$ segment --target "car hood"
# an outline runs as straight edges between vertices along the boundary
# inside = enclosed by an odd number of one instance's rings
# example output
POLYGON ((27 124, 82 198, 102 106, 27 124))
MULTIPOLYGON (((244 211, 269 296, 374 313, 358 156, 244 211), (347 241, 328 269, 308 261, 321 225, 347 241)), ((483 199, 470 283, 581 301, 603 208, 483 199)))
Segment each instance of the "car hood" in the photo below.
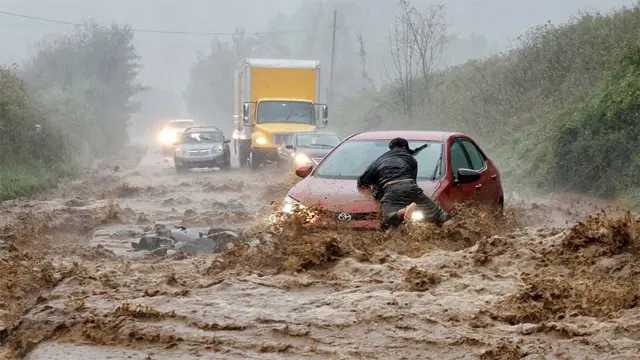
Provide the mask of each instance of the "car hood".
POLYGON ((297 153, 302 153, 306 155, 311 158, 323 158, 334 148, 297 148, 297 153))
MULTIPOLYGON (((318 206, 326 210, 334 212, 359 213, 374 212, 378 212, 378 203, 368 194, 361 194, 356 188, 356 180, 328 179, 312 177, 308 177, 300 181, 289 191, 288 195, 302 204, 306 206, 318 206)), ((432 197, 440 185, 440 181, 419 181, 419 186, 423 189, 425 194, 432 197)))
POLYGON ((274 133, 284 133, 293 132, 308 131, 314 128, 314 125, 304 124, 275 123, 271 123, 269 124, 257 124, 254 128, 259 131, 271 134, 274 133))
POLYGON ((213 149, 221 145, 223 143, 217 142, 215 143, 209 143, 181 144, 178 145, 180 149, 184 151, 197 150, 208 150, 213 149))

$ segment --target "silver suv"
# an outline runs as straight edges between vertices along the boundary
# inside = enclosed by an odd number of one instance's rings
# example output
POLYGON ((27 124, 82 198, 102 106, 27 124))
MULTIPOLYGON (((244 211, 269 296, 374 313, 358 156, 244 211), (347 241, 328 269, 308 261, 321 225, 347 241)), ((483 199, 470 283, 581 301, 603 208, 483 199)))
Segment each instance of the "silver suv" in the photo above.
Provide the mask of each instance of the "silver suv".
POLYGON ((226 140, 223 133, 217 127, 205 126, 186 128, 177 143, 175 143, 174 158, 175 168, 177 172, 183 172, 192 168, 215 167, 225 170, 231 168, 229 140, 226 140))

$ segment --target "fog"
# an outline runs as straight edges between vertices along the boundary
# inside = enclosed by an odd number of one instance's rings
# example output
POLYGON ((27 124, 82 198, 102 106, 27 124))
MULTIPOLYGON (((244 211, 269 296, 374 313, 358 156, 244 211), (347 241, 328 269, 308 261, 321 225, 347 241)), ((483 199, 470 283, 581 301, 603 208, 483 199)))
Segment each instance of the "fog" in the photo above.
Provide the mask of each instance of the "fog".
MULTIPOLYGON (((278 41, 291 48, 299 48, 301 43, 310 49, 290 52, 291 57, 318 58, 323 64, 323 88, 328 85, 332 33, 331 22, 334 8, 338 10, 336 61, 336 98, 340 100, 353 94, 354 78, 339 75, 351 73, 359 65, 356 35, 362 35, 368 56, 368 70, 374 81, 381 79, 381 63, 388 55, 388 32, 393 20, 393 11, 397 2, 390 0, 314 1, 286 0, 266 1, 254 0, 221 1, 217 0, 191 0, 186 4, 163 0, 138 0, 134 2, 121 0, 105 2, 90 0, 1 0, 0 11, 43 19, 35 19, 0 13, 0 63, 21 63, 36 51, 35 43, 52 34, 71 32, 74 26, 65 23, 80 23, 92 19, 101 24, 113 23, 130 25, 135 31, 134 44, 142 66, 138 80, 150 89, 139 97, 143 102, 141 111, 134 118, 133 132, 144 132, 151 118, 166 112, 166 117, 191 117, 204 115, 190 113, 184 101, 184 93, 189 83, 190 69, 199 56, 209 55, 212 40, 229 41, 236 29, 243 29, 247 33, 279 31, 278 41), (315 27, 314 36, 308 37, 309 30, 314 22, 320 22, 315 27), (155 104, 163 104, 163 110, 155 109, 155 104), (313 6, 322 6, 320 12, 313 6)), ((531 27, 548 22, 563 23, 579 11, 604 11, 634 2, 629 0, 570 0, 566 1, 544 0, 499 0, 491 1, 469 0, 452 0, 445 3, 445 16, 449 27, 447 35, 456 35, 459 41, 451 41, 445 46, 440 66, 459 64, 471 58, 478 58, 502 51, 512 43, 516 37, 531 27)), ((209 112, 220 118, 229 116, 229 110, 220 106, 209 112)), ((413 1, 416 6, 428 6, 431 1, 413 1)), ((221 127, 229 129, 231 125, 217 119, 221 127)), ((233 72, 229 67, 219 72, 233 72)))

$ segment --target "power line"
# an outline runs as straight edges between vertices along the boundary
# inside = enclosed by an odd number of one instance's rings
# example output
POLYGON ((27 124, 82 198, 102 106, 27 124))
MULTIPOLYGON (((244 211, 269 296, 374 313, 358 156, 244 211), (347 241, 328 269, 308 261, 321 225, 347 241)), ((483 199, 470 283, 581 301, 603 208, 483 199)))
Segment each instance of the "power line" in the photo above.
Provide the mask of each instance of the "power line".
MULTIPOLYGON (((132 29, 133 32, 138 33, 174 34, 183 35, 233 35, 237 32, 201 32, 179 31, 160 30, 150 29, 132 29)), ((11 16, 57 24, 75 26, 81 26, 85 24, 57 20, 26 15, 8 12, 4 11, 0 11, 1 15, 11 16)), ((297 30, 293 31, 276 31, 254 32, 242 32, 246 35, 256 35, 277 34, 300 33, 305 32, 305 30, 297 30)))

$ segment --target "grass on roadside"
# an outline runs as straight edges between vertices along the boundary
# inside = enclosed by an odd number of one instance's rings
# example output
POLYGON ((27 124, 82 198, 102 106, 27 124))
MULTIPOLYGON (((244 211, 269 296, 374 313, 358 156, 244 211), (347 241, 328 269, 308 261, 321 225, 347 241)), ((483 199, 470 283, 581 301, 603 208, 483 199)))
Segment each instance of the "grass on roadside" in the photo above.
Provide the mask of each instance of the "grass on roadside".
POLYGON ((25 196, 29 196, 41 191, 56 187, 60 180, 73 174, 75 169, 70 165, 60 164, 53 167, 40 165, 35 162, 18 164, 17 163, 5 164, 0 164, 0 200, 9 200, 25 196))

